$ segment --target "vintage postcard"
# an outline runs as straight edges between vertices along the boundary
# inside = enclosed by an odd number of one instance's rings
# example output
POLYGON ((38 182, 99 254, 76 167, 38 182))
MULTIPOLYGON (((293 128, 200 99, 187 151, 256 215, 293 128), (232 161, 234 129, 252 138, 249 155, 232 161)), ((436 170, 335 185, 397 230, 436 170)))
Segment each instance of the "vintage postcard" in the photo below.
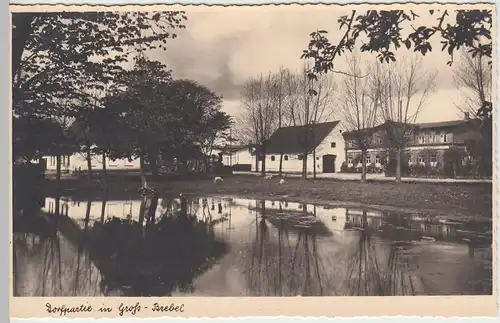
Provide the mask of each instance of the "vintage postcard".
POLYGON ((306 4, 209 6, 205 5, 93 6, 59 5, 11 5, 12 177, 10 315, 17 318, 133 317, 356 316, 497 316, 495 232, 496 190, 494 113, 497 67, 495 4, 306 4))

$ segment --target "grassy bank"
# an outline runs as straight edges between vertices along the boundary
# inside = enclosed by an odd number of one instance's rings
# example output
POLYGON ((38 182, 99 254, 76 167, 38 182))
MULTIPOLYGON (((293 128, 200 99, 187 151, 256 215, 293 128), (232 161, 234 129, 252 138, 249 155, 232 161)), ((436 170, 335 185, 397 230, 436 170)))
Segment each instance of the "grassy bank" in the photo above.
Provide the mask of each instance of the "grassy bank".
MULTIPOLYGON (((331 205, 363 205, 375 208, 388 208, 412 210, 418 210, 426 212, 438 212, 442 214, 491 217, 492 211, 492 186, 488 183, 465 184, 431 183, 412 183, 372 182, 365 183, 328 179, 314 180, 303 180, 296 178, 288 178, 283 186, 278 183, 278 179, 264 180, 255 176, 236 175, 225 177, 223 185, 215 185, 210 177, 195 179, 183 180, 179 178, 172 178, 155 181, 150 180, 149 184, 155 186, 160 196, 174 196, 179 194, 218 195, 228 195, 253 198, 284 199, 303 202, 312 202, 331 205)), ((140 185, 140 179, 136 176, 109 178, 108 199, 140 197, 136 190, 140 185)), ((90 194, 96 197, 102 196, 103 192, 99 183, 90 188, 85 178, 78 180, 69 178, 61 180, 61 194, 66 196, 81 197, 86 197, 90 194)), ((56 181, 47 179, 41 189, 45 195, 54 195, 56 191, 56 181)))

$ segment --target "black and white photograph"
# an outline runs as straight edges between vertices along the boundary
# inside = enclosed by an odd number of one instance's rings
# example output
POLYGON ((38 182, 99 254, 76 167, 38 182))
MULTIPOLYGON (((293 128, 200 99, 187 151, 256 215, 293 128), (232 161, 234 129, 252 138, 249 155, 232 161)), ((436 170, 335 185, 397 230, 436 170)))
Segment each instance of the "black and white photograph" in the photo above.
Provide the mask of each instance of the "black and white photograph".
POLYGON ((496 66, 494 4, 468 5, 335 5, 302 6, 285 4, 272 6, 183 6, 173 7, 137 6, 130 10, 118 7, 38 9, 28 6, 11 6, 11 132, 12 204, 11 225, 12 297, 136 297, 481 296, 494 295, 493 204, 493 113, 496 66))

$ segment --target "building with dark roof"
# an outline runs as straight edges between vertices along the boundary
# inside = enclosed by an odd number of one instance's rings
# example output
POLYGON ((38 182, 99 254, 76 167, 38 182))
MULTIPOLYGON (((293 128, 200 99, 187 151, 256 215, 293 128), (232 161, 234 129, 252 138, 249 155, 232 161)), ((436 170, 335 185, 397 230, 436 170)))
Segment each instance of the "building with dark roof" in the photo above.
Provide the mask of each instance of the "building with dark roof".
MULTIPOLYGON (((432 166, 439 164, 443 165, 443 156, 445 151, 453 147, 466 150, 466 141, 469 139, 476 139, 480 136, 479 129, 481 122, 479 119, 471 119, 466 116, 463 120, 423 123, 411 123, 408 133, 410 137, 405 148, 409 157, 408 161, 409 165, 429 163, 432 166)), ((366 129, 371 135, 371 142, 365 161, 367 165, 373 164, 377 167, 381 168, 387 158, 389 150, 394 146, 391 140, 388 130, 395 126, 395 122, 387 121, 370 129, 366 129)), ((343 135, 345 143, 345 158, 348 167, 361 167, 361 151, 357 145, 357 137, 360 132, 352 131, 345 131, 343 135)))
POLYGON ((281 155, 283 155, 282 168, 283 172, 288 172, 295 173, 302 172, 303 163, 303 159, 307 154, 307 172, 311 174, 316 166, 316 173, 332 173, 340 171, 340 167, 345 160, 344 140, 343 139, 339 121, 331 121, 333 122, 316 123, 303 126, 297 126, 283 127, 275 131, 266 143, 265 156, 258 152, 259 158, 259 170, 261 169, 263 159, 266 158, 266 171, 275 172, 279 171, 281 155), (313 151, 315 155, 315 159, 313 159, 313 151))

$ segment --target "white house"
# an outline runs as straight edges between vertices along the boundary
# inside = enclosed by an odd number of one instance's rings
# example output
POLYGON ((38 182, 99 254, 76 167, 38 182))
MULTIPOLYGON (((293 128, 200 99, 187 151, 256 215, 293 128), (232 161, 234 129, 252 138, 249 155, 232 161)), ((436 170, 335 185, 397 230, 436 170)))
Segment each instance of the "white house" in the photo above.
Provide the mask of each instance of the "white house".
MULTIPOLYGON (((87 171, 87 161, 85 155, 81 153, 75 153, 71 155, 61 156, 61 172, 71 172, 75 170, 87 171)), ((130 161, 126 158, 122 159, 112 160, 107 157, 106 160, 106 166, 108 171, 119 170, 139 170, 140 166, 139 158, 136 158, 130 161)), ((46 168, 48 172, 56 171, 56 156, 44 156, 43 158, 46 162, 46 168)), ((102 156, 92 156, 91 165, 93 170, 101 170, 103 165, 102 160, 102 156)))
MULTIPOLYGON (((343 131, 340 126, 340 121, 327 122, 312 124, 305 126, 293 126, 281 128, 274 132, 267 144, 265 157, 266 159, 265 163, 266 171, 275 172, 279 171, 281 154, 283 154, 282 172, 302 172, 303 162, 304 147, 308 146, 309 153, 307 157, 307 172, 311 174, 316 166, 316 173, 334 173, 339 172, 342 164, 345 160, 345 153, 344 138, 341 136, 343 131), (313 158, 313 150, 315 153, 315 161, 313 158)), ((262 167, 262 161, 263 157, 261 155, 259 162, 259 171, 262 167)))
POLYGON ((254 170, 255 166, 255 159, 256 157, 252 155, 249 145, 232 145, 225 147, 220 147, 213 150, 212 154, 216 155, 222 152, 223 154, 223 164, 227 166, 231 166, 237 170, 242 170, 249 171, 254 170))

